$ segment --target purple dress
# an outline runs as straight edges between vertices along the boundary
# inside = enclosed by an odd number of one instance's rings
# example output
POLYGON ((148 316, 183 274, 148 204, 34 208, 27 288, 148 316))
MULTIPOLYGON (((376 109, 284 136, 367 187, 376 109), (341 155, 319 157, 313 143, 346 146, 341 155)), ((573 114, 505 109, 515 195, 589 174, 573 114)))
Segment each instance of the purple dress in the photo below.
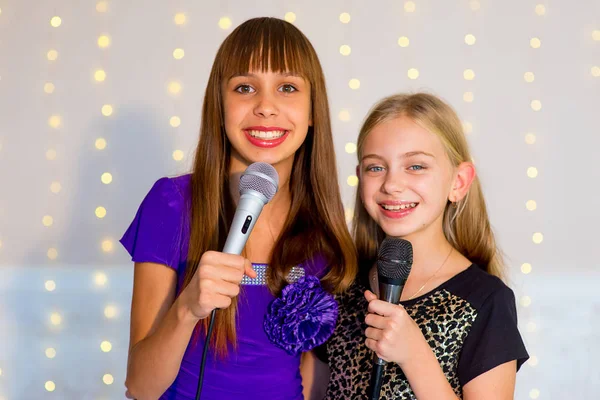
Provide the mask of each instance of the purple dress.
MULTIPOLYGON (((303 399, 301 379, 299 368, 300 354, 287 351, 272 342, 265 330, 264 321, 270 305, 275 299, 264 283, 265 265, 253 264, 260 276, 255 279, 244 277, 238 303, 237 350, 230 349, 227 359, 217 359, 211 350, 207 356, 202 395, 203 400, 249 399, 272 400, 282 399, 291 400, 303 399)), ((174 269, 178 275, 177 293, 179 293, 185 273, 189 236, 188 202, 190 194, 190 174, 174 178, 163 178, 157 181, 142 202, 133 221, 120 241, 131 255, 133 261, 158 263, 174 269)), ((191 341, 188 345, 176 379, 160 399, 195 399, 199 370, 204 341, 201 334, 197 344, 191 341)), ((297 278, 303 275, 321 277, 327 272, 326 261, 317 258, 293 269, 291 274, 297 278)))

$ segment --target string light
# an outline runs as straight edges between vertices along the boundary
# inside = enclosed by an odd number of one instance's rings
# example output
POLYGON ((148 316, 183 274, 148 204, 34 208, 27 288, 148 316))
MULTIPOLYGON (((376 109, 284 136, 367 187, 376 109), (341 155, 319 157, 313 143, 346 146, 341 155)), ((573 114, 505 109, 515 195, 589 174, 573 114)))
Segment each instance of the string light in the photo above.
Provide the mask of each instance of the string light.
POLYGON ((291 23, 295 22, 296 18, 296 14, 292 12, 287 12, 284 16, 284 20, 290 23, 291 23))
POLYGON ((173 57, 177 60, 179 60, 183 58, 185 54, 184 50, 180 48, 176 48, 173 52, 173 57))
POLYGON ((169 121, 171 126, 177 128, 175 127, 179 127, 181 123, 181 121, 180 117, 176 116, 172 116, 169 121))
POLYGON ((56 285, 55 281, 51 280, 49 280, 45 282, 44 286, 47 291, 50 292, 54 291, 56 289, 56 285))
POLYGON ((106 385, 110 385, 113 384, 114 380, 113 376, 110 374, 105 374, 102 379, 103 381, 106 385))
POLYGON ((100 206, 95 209, 95 214, 97 218, 101 219, 105 217, 107 212, 105 208, 101 206, 100 206))
POLYGON ((418 78, 420 74, 419 73, 418 69, 414 68, 412 68, 408 70, 407 73, 408 78, 414 80, 418 78))
POLYGON ((408 37, 404 36, 403 36, 398 39, 398 45, 401 47, 405 48, 409 46, 410 45, 410 41, 408 37))
POLYGON ((465 37, 465 43, 468 45, 474 45, 476 41, 476 37, 475 36, 471 34, 467 34, 465 37))
POLYGON ((349 82, 349 87, 354 90, 356 90, 360 88, 360 81, 357 79, 351 79, 349 82))
POLYGON ((52 49, 47 52, 47 59, 50 61, 55 61, 58 57, 58 53, 56 50, 52 49))
POLYGON ((537 168, 533 167, 529 167, 527 170, 527 176, 531 178, 533 178, 537 177, 538 173, 538 172, 537 168))
POLYGON ((104 314, 106 318, 110 319, 114 318, 117 314, 117 310, 115 306, 111 305, 107 305, 104 310, 104 314))
POLYGON ((535 244, 539 244, 542 243, 543 239, 543 234, 539 232, 537 232, 532 235, 532 240, 535 244))
POLYGON ((346 122, 350 120, 350 114, 348 110, 341 110, 338 114, 338 118, 342 121, 346 122))
POLYGON ((174 17, 174 23, 177 25, 183 25, 186 23, 187 19, 185 13, 176 13, 174 17))
POLYGON ((352 154, 356 152, 357 148, 356 144, 349 142, 351 143, 346 143, 345 148, 345 150, 348 154, 352 154))
POLYGON ((351 208, 346 208, 345 211, 345 219, 347 223, 349 223, 351 222, 353 218, 354 210, 351 208))
POLYGON ((51 18, 50 22, 51 26, 56 28, 60 26, 62 23, 62 21, 60 17, 59 16, 55 16, 51 18))
POLYGON ((532 389, 529 394, 530 398, 533 399, 538 399, 540 395, 540 391, 537 389, 532 389))
POLYGON ((106 239, 102 241, 101 246, 102 250, 107 253, 112 251, 113 249, 113 244, 112 240, 108 239, 106 239))
POLYGON ((352 175, 347 178, 347 184, 352 187, 353 187, 357 186, 358 182, 358 178, 356 175, 352 175))
POLYGON ((94 74, 94 78, 97 82, 101 82, 105 81, 106 77, 106 73, 104 70, 100 69, 97 69, 94 74))
POLYGON ((168 87, 168 91, 172 94, 176 94, 180 93, 181 89, 181 85, 179 82, 173 81, 169 83, 168 87))
POLYGON ((108 280, 108 279, 105 273, 103 272, 96 272, 94 275, 94 282, 96 286, 101 287, 106 285, 108 280))
POLYGON ((544 5, 542 4, 537 4, 535 8, 535 12, 538 16, 542 16, 545 15, 546 11, 546 9, 544 5))
POLYGON ((56 159, 57 155, 57 154, 56 150, 52 149, 48 149, 50 150, 47 150, 45 156, 46 154, 46 159, 52 161, 56 159))
POLYGON ((50 321, 52 325, 57 326, 61 324, 62 320, 61 315, 55 312, 53 313, 52 313, 50 317, 50 321))
POLYGON ((44 226, 48 227, 52 226, 53 222, 53 217, 48 215, 47 215, 42 218, 42 222, 44 226))
POLYGON ((528 363, 530 366, 534 367, 538 365, 539 361, 537 357, 537 356, 534 355, 529 358, 528 363))
POLYGON ((406 1, 404 5, 404 9, 406 12, 411 13, 415 11, 416 9, 416 4, 412 1, 406 1))
POLYGON ((56 354, 56 350, 53 348, 48 348, 45 350, 45 354, 47 358, 51 359, 55 358, 56 354))
POLYGON ((539 38, 535 37, 531 39, 530 40, 530 46, 535 49, 540 48, 541 46, 541 41, 539 38))
POLYGON ((344 55, 342 56, 347 56, 351 54, 351 50, 350 46, 346 45, 342 45, 339 50, 340 54, 344 55))
POLYGON ((475 78, 475 74, 473 70, 471 69, 467 69, 463 71, 463 76, 465 80, 472 80, 475 78))
POLYGON ((110 352, 112 349, 112 344, 108 341, 103 341, 102 343, 101 341, 100 347, 103 353, 104 352, 110 352))
POLYGON ((230 28, 232 24, 232 22, 230 18, 228 17, 223 17, 219 20, 218 24, 221 29, 225 30, 230 28))
POLYGON ((101 175, 101 182, 105 184, 109 184, 111 183, 113 179, 112 174, 111 174, 107 172, 101 175))
POLYGON ((531 264, 527 263, 523 263, 521 266, 521 271, 523 274, 527 274, 531 273, 532 269, 532 268, 531 264))
POLYGON ((102 35, 98 38, 97 42, 98 46, 103 49, 109 47, 111 43, 111 40, 109 36, 107 35, 102 35))
POLYGON ((525 136, 525 141, 526 143, 531 145, 535 143, 536 141, 536 135, 532 133, 527 133, 525 136))
POLYGON ((47 391, 50 392, 54 391, 56 387, 55 383, 52 381, 46 381, 44 386, 47 391))
POLYGON ((48 120, 48 125, 53 128, 56 129, 60 128, 62 121, 61 117, 58 115, 52 115, 48 120))
POLYGON ((108 8, 108 6, 107 1, 99 1, 96 5, 96 11, 100 13, 103 13, 107 12, 108 8))
POLYGON ((520 300, 520 305, 523 307, 528 307, 530 306, 532 301, 530 297, 528 296, 523 296, 520 300))
POLYGON ((535 80, 535 76, 533 72, 526 72, 524 75, 524 79, 527 83, 531 83, 535 80))
POLYGON ((473 127, 472 123, 466 121, 464 122, 463 123, 463 130, 464 130, 466 134, 468 134, 472 133, 473 129, 473 127))
POLYGON ((600 30, 594 30, 592 33, 592 39, 595 41, 600 41, 600 30))
POLYGON ((537 206, 537 204, 534 200, 530 200, 526 202, 526 206, 527 210, 532 211, 536 210, 537 206))
POLYGON ((542 105, 540 100, 533 100, 530 105, 532 109, 532 110, 536 111, 540 111, 542 109, 542 105))
POLYGON ((104 150, 106 148, 107 144, 106 140, 103 138, 98 138, 97 140, 96 138, 95 145, 96 149, 100 150, 104 150))
POLYGON ((345 24, 349 23, 351 20, 351 16, 349 13, 343 12, 345 13, 341 13, 339 17, 340 22, 344 23, 345 24))
POLYGON ((600 77, 600 67, 598 66, 594 66, 591 68, 591 72, 592 76, 596 77, 600 77))
POLYGON ((473 92, 465 92, 463 95, 463 99, 465 102, 469 102, 469 103, 474 101, 474 96, 473 92))
POLYGON ((49 82, 44 84, 44 92, 48 94, 52 94, 54 92, 55 88, 54 84, 49 82))
POLYGON ((183 151, 179 150, 174 150, 172 154, 172 158, 176 161, 182 161, 184 157, 184 155, 183 151))
POLYGON ((58 251, 54 248, 49 248, 47 252, 47 257, 51 260, 56 260, 58 256, 58 251))
POLYGON ((113 107, 111 105, 105 104, 107 105, 103 105, 101 111, 102 115, 107 116, 107 117, 112 115, 113 111, 113 107))

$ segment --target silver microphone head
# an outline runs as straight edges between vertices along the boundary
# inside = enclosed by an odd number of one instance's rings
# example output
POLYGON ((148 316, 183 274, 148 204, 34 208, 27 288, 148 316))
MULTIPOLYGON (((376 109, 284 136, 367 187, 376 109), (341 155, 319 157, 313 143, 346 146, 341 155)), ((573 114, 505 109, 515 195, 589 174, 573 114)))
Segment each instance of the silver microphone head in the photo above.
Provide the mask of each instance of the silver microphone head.
POLYGON ((245 193, 254 192, 264 198, 265 204, 272 200, 278 189, 278 185, 279 179, 278 174, 274 167, 267 163, 261 162, 255 162, 249 166, 242 175, 239 182, 239 186, 240 196, 245 193))

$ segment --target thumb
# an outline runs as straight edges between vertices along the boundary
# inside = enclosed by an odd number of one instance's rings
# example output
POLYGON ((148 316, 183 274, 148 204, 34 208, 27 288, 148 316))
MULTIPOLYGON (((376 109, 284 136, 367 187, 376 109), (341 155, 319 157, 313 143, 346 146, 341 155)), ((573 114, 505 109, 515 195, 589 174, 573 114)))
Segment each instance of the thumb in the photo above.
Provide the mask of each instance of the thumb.
POLYGON ((374 293, 369 290, 366 290, 364 294, 366 300, 370 302, 370 301, 378 299, 378 298, 374 293))
POLYGON ((256 271, 253 270, 252 265, 250 261, 246 259, 245 261, 244 268, 244 274, 251 278, 256 278, 257 276, 257 275, 256 271))

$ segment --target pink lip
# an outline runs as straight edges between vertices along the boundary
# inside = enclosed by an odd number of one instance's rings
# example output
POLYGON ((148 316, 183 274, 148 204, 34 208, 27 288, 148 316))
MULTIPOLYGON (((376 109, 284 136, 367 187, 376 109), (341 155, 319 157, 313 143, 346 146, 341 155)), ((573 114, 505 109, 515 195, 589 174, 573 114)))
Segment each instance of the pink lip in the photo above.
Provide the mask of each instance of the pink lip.
POLYGON ((252 126, 245 129, 244 132, 249 142, 255 146, 263 148, 272 148, 277 146, 284 142, 288 136, 289 130, 279 127, 252 126), (252 130, 261 131, 265 132, 270 131, 284 131, 285 133, 280 137, 276 139, 264 139, 258 138, 251 136, 249 132, 252 130))
POLYGON ((418 203, 414 202, 394 201, 389 202, 384 202, 379 204, 381 212, 383 215, 391 219, 400 219, 405 217, 411 214, 418 206, 418 203), (410 204, 415 203, 417 204, 414 208, 402 209, 395 211, 383 209, 383 205, 395 205, 410 204))

